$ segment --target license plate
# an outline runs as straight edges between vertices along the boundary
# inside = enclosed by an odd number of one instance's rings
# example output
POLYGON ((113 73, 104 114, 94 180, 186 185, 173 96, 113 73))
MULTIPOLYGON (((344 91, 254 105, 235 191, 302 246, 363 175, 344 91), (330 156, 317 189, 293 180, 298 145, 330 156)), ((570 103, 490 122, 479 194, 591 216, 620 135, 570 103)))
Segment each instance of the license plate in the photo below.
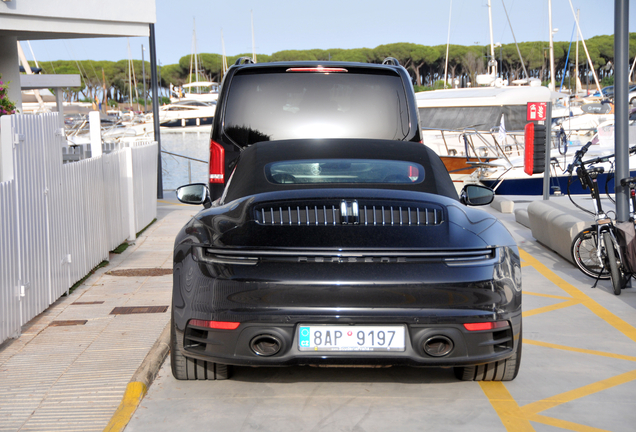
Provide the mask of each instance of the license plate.
POLYGON ((299 351, 405 351, 405 326, 399 325, 392 326, 374 325, 358 325, 354 326, 344 325, 299 325, 299 351))

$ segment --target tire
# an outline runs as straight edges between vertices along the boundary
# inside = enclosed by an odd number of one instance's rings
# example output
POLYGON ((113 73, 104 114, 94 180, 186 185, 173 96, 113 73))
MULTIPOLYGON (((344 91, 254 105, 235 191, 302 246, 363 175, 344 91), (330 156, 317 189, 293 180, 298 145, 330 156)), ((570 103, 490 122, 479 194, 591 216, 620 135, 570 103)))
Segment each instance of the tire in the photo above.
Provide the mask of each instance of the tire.
POLYGON ((571 254, 573 261, 584 274, 595 279, 610 279, 610 274, 608 269, 598 260, 597 251, 598 235, 596 229, 584 229, 577 235, 572 243, 571 250, 571 254))
POLYGON ((479 365, 464 367, 458 367, 454 368, 455 376, 459 379, 465 381, 511 381, 515 379, 519 371, 522 351, 522 330, 520 329, 517 349, 511 357, 505 360, 479 365))
POLYGON ((624 280, 623 276, 619 268, 619 263, 617 251, 615 249, 611 236, 609 232, 603 233, 603 238, 608 264, 610 269, 610 273, 613 289, 615 295, 620 295, 624 280))
POLYGON ((178 380, 221 380, 228 379, 231 374, 231 367, 228 365, 223 365, 212 362, 189 358, 183 355, 183 341, 176 337, 176 333, 174 319, 171 320, 170 354, 172 374, 178 380))

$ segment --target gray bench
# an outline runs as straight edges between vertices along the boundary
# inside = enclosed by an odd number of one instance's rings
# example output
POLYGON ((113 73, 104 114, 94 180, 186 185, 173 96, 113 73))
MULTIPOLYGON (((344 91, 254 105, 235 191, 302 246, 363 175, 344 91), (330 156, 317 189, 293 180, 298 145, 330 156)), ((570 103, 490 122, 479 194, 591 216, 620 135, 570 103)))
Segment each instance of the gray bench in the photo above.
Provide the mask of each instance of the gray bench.
MULTIPOLYGON (((539 242, 556 252, 563 257, 572 262, 570 247, 573 240, 580 231, 594 223, 593 216, 566 205, 562 205, 552 200, 547 201, 537 200, 529 204, 527 208, 527 220, 533 236, 539 242)), ((516 215, 518 219, 523 219, 524 215, 516 215)))

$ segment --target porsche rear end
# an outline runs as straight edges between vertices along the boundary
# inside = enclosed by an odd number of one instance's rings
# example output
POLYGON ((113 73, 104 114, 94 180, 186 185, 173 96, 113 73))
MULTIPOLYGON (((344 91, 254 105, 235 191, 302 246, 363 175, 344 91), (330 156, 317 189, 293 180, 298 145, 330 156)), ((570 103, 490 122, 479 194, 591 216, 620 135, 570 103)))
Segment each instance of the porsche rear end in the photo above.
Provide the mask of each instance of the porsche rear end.
POLYGON ((177 337, 182 338, 185 356, 221 364, 270 366, 306 364, 367 365, 403 364, 419 366, 461 366, 495 362, 510 357, 517 347, 521 320, 521 278, 518 252, 509 235, 495 219, 482 212, 475 213, 451 199, 434 196, 422 201, 422 194, 394 192, 390 198, 373 191, 318 191, 313 198, 271 194, 245 199, 230 208, 193 220, 178 237, 175 251, 173 309, 177 337))

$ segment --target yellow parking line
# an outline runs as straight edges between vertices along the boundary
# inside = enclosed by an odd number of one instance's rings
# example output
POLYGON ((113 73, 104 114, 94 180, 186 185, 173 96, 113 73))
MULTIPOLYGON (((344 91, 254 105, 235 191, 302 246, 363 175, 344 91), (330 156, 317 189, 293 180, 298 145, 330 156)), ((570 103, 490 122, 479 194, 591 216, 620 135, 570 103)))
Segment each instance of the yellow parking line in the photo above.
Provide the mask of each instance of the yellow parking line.
POLYGON ((527 416, 533 415, 555 407, 559 405, 573 401, 631 381, 636 380, 636 370, 635 370, 612 377, 572 390, 535 402, 526 405, 521 407, 521 411, 527 416))
POLYGON ((520 254, 523 260, 530 264, 545 277, 558 287, 567 293, 573 298, 578 300, 591 311, 612 326, 636 343, 636 329, 632 326, 606 309, 581 291, 558 276, 538 260, 523 250, 520 250, 520 254))
POLYGON ((580 304, 580 300, 572 300, 566 301, 552 305, 542 307, 523 312, 521 316, 525 318, 527 317, 543 313, 561 309, 575 305, 580 304))
POLYGON ((528 418, 531 421, 548 425, 563 429, 579 432, 610 432, 606 430, 567 421, 546 416, 540 415, 534 415, 528 418))
POLYGON ((572 298, 571 297, 561 296, 546 294, 531 292, 524 290, 523 293, 524 295, 528 295, 542 297, 558 299, 567 300, 571 300, 572 298))
POLYGON ((502 382, 483 381, 479 383, 482 390, 488 398, 491 404, 500 418, 507 431, 512 432, 527 432, 534 431, 534 429, 517 403, 502 382))
POLYGON ((554 344, 533 340, 525 339, 524 337, 523 342, 525 344, 539 346, 555 349, 599 356, 611 358, 636 362, 636 357, 593 350, 589 350, 554 344))
MULTIPOLYGON (((534 431, 531 421, 564 429, 583 432, 602 431, 596 428, 542 415, 540 413, 551 408, 600 392, 619 385, 636 380, 636 370, 612 377, 535 402, 520 407, 502 382, 480 382, 480 386, 503 423, 507 431, 534 431)), ((522 267, 531 266, 557 287, 561 289, 571 297, 565 297, 525 292, 526 294, 566 300, 557 304, 524 312, 523 317, 535 315, 541 313, 560 309, 577 304, 581 304, 636 343, 636 329, 592 299, 580 290, 557 275, 546 266, 524 250, 520 250, 520 254, 523 261, 522 267)), ((527 344, 630 361, 636 361, 636 357, 575 348, 531 340, 523 340, 527 344)))

